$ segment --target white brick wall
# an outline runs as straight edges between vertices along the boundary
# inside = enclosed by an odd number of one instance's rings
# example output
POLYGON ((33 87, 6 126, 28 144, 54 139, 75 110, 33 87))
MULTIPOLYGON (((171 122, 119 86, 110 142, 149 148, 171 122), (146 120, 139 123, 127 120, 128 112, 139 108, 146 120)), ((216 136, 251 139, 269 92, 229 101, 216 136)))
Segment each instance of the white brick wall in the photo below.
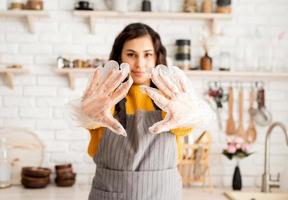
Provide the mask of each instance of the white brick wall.
MULTIPOLYGON (((86 152, 89 139, 89 134, 85 129, 69 127, 65 119, 64 110, 64 104, 70 100, 81 97, 87 81, 87 76, 76 79, 76 90, 71 90, 68 86, 67 77, 57 75, 53 71, 56 67, 56 58, 60 55, 75 58, 79 57, 90 58, 97 56, 108 56, 115 37, 126 24, 137 21, 139 19, 98 19, 96 23, 96 34, 91 34, 87 23, 84 19, 73 16, 71 12, 74 1, 54 0, 46 0, 45 7, 51 18, 38 20, 35 25, 36 34, 29 34, 25 20, 9 18, 0 18, 0 66, 15 63, 20 63, 25 67, 31 69, 32 73, 28 75, 15 76, 15 89, 11 90, 4 86, 1 78, 0 83, 0 127, 26 127, 34 131, 43 142, 46 148, 44 165, 52 167, 57 163, 72 162, 78 175, 78 183, 91 183, 95 167, 91 159, 86 152)), ((255 56, 257 60, 265 59, 263 51, 272 47, 275 53, 275 58, 288 70, 288 27, 287 0, 238 0, 233 2, 233 20, 218 21, 219 28, 225 34, 217 40, 218 42, 212 53, 215 64, 219 63, 219 56, 222 50, 231 51, 233 66, 239 66, 246 62, 239 49, 244 44, 244 51, 251 49, 256 52, 255 56), (277 35, 286 30, 284 38, 281 42, 277 41, 277 35)), ((167 48, 169 56, 173 57, 175 50, 175 40, 182 37, 191 39, 192 45, 193 64, 198 63, 203 51, 200 41, 202 28, 206 23, 200 20, 144 20, 161 34, 163 42, 167 48)), ((216 123, 211 125, 211 131, 213 138, 211 161, 211 170, 214 186, 231 186, 231 178, 235 164, 221 155, 221 151, 225 145, 224 131, 219 131, 216 123)), ((241 162, 244 186, 260 186, 263 167, 265 133, 267 128, 257 127, 258 133, 257 143, 252 147, 253 155, 241 162)), ((287 126, 288 120, 288 94, 287 81, 266 82, 267 107, 272 112, 274 120, 283 121, 287 126)), ((281 172, 288 157, 288 149, 284 144, 284 138, 278 129, 271 138, 271 165, 273 173, 281 172)), ((198 92, 202 93, 207 87, 207 82, 198 78, 192 81, 198 92)), ((224 128, 227 115, 227 105, 225 105, 222 117, 224 128)), ((136 9, 140 4, 140 0, 131 2, 130 9, 136 9)), ((248 98, 246 94, 245 99, 245 110, 248 105, 248 98)), ((247 113, 245 113, 245 128, 248 122, 247 113)), ((97 0, 99 6, 103 8, 104 4, 97 0)), ((152 6, 156 9, 159 5, 152 6)), ((238 114, 234 113, 237 120, 238 114)))

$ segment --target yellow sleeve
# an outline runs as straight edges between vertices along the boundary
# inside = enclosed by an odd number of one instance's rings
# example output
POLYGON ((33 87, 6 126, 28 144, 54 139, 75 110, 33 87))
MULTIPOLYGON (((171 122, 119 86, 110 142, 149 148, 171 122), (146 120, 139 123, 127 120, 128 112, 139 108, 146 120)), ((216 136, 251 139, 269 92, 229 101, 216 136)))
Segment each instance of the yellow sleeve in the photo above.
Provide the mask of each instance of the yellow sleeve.
MULTIPOLYGON (((191 126, 191 128, 189 127, 187 128, 180 128, 172 129, 171 132, 177 136, 185 136, 191 133, 193 129, 191 126)), ((162 111, 162 119, 164 119, 166 115, 166 113, 162 111)))
POLYGON ((175 129, 172 129, 171 132, 177 136, 184 136, 188 135, 192 132, 193 128, 179 128, 175 129))
POLYGON ((105 128, 103 127, 102 127, 95 129, 91 129, 89 130, 90 134, 90 141, 88 147, 88 153, 92 158, 97 153, 98 147, 102 138, 103 137, 105 128))

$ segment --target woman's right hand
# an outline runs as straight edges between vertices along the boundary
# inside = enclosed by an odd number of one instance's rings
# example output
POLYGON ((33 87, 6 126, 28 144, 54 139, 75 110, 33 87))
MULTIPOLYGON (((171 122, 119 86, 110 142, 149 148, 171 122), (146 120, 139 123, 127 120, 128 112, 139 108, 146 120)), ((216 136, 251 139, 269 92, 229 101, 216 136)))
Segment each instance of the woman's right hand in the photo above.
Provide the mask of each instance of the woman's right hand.
POLYGON ((112 108, 121 100, 125 97, 133 83, 133 79, 130 77, 126 82, 122 83, 128 75, 129 71, 129 64, 121 64, 120 69, 118 63, 114 61, 110 61, 106 63, 104 68, 98 67, 95 72, 92 80, 86 91, 82 100, 82 111, 91 118, 95 121, 101 126, 108 128, 115 133, 125 136, 127 135, 125 130, 121 124, 113 117, 112 112, 112 108))

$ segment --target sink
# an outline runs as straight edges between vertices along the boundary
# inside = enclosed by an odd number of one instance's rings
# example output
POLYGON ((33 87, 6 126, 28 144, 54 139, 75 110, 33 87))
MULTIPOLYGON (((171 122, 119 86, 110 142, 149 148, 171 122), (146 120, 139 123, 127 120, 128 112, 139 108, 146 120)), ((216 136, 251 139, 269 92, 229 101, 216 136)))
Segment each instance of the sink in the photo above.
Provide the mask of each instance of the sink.
POLYGON ((224 195, 230 200, 288 200, 288 193, 269 193, 251 192, 224 192, 224 195))

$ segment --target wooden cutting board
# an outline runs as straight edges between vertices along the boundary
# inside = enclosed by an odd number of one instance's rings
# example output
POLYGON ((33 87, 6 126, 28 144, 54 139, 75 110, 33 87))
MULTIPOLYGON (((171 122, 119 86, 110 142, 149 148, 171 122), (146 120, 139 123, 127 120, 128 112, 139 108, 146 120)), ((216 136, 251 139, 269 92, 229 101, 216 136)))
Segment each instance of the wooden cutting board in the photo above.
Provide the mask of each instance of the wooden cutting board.
POLYGON ((5 137, 7 142, 9 156, 12 166, 12 184, 16 185, 21 184, 21 171, 22 167, 27 166, 41 166, 43 161, 43 153, 44 147, 42 143, 35 133, 26 129, 18 128, 2 128, 0 131, 0 138, 5 137))

